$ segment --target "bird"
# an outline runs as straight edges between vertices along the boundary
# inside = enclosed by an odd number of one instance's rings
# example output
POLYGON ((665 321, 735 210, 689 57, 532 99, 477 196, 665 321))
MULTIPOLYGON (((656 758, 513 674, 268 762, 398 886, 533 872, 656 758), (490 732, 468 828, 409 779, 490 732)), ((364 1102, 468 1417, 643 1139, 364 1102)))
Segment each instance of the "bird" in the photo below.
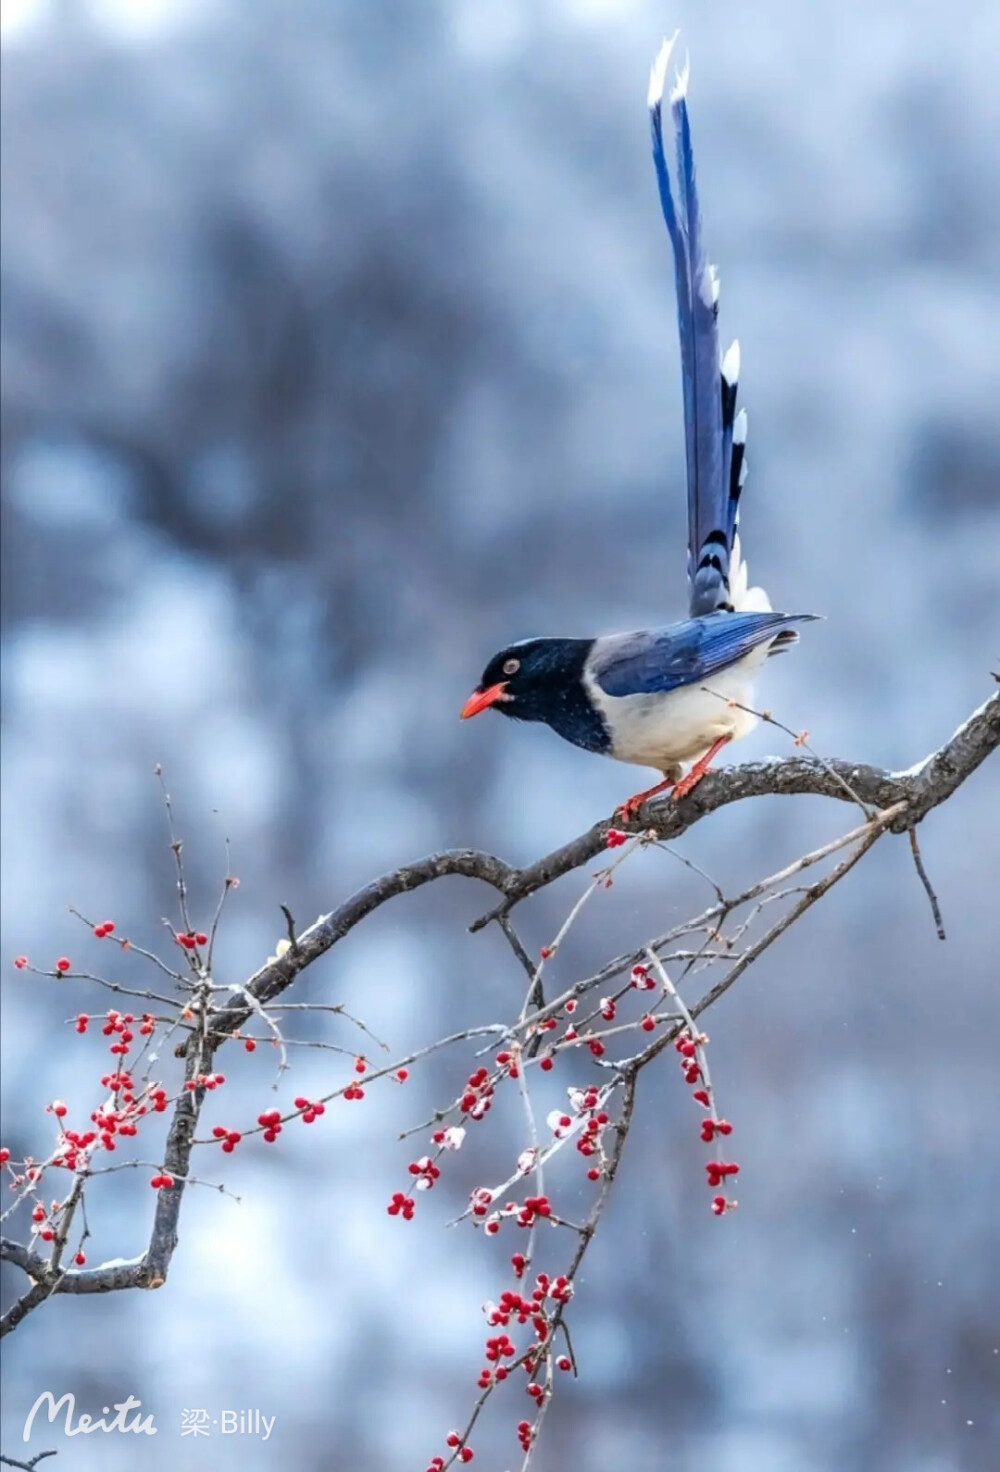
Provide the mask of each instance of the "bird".
POLYGON ((664 146, 662 99, 677 34, 664 42, 651 69, 648 98, 655 177, 673 256, 683 395, 687 487, 689 618, 664 626, 587 638, 535 637, 512 643, 493 656, 459 714, 464 720, 490 709, 517 720, 544 723, 573 745, 623 762, 657 769, 662 780, 625 800, 614 815, 632 821, 647 800, 669 788, 678 801, 695 787, 724 746, 749 734, 760 718, 753 708, 754 683, 764 661, 799 641, 797 625, 817 616, 775 612, 764 589, 750 586, 738 534, 740 501, 747 474, 745 409, 736 410, 740 354, 738 341, 719 355, 719 276, 705 255, 687 102, 689 64, 677 69, 668 101, 676 156, 672 180, 664 146))

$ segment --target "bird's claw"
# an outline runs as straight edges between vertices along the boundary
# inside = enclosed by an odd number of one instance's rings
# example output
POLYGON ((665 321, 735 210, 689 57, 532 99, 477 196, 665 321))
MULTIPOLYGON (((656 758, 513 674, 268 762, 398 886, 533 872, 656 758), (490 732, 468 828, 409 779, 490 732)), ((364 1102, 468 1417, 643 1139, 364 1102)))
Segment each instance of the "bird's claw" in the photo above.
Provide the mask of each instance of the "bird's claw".
POLYGON ((706 774, 708 767, 700 770, 696 766, 676 783, 673 788, 672 797, 674 801, 679 801, 693 790, 706 774))
POLYGON ((614 820, 627 824, 635 820, 646 801, 652 797, 675 785, 672 778, 665 778, 664 780, 650 788, 635 794, 617 807, 614 812, 614 820))
POLYGON ((619 805, 614 811, 613 820, 626 824, 631 823, 638 815, 645 800, 645 794, 637 794, 619 805))

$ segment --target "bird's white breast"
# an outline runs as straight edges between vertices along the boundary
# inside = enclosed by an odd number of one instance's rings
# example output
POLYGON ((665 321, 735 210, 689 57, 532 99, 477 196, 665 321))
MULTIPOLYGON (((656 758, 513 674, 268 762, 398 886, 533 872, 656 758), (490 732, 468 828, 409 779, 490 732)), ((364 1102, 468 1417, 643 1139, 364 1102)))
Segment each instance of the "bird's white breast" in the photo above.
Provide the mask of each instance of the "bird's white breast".
POLYGON ((769 648, 765 645, 753 650, 738 662, 697 683, 667 692, 614 697, 606 695, 591 677, 585 676, 589 694, 604 718, 611 736, 611 755, 619 761, 652 767, 663 772, 701 756, 719 737, 742 738, 757 724, 758 717, 738 707, 753 705, 753 679, 769 648))

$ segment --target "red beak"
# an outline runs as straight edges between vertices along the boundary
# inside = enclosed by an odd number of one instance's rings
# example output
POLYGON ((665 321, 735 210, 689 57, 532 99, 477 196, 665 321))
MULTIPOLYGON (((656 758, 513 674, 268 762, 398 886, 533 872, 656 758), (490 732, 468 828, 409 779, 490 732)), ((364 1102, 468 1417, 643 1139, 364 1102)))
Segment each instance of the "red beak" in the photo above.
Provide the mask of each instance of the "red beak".
POLYGON ((475 690, 467 700, 460 713, 460 719, 467 719, 477 714, 496 703, 504 694, 506 687, 506 682, 501 682, 487 688, 475 690))

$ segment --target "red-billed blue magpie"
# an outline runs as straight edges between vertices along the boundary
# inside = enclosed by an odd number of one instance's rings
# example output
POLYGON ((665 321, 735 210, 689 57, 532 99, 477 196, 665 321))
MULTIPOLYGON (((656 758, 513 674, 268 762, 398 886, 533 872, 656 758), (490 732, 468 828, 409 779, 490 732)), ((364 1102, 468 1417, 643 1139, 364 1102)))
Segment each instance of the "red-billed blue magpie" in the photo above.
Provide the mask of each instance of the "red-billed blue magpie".
POLYGON ((676 193, 665 156, 661 115, 664 84, 675 37, 664 44, 652 68, 648 98, 656 179, 674 258, 682 374, 687 467, 689 618, 665 627, 589 638, 532 638, 510 645, 492 658, 460 714, 466 719, 490 707, 516 719, 544 722, 571 743, 625 762, 655 767, 664 780, 627 800, 618 811, 630 819, 648 797, 670 786, 678 798, 692 789, 723 745, 748 733, 758 720, 751 712, 754 678, 763 660, 798 641, 794 625, 815 616, 775 613, 763 588, 749 588, 737 533, 739 500, 746 476, 746 412, 736 412, 739 347, 736 341, 720 359, 717 323, 719 288, 715 269, 705 258, 687 106, 687 66, 678 75, 669 101, 676 146, 676 193))

